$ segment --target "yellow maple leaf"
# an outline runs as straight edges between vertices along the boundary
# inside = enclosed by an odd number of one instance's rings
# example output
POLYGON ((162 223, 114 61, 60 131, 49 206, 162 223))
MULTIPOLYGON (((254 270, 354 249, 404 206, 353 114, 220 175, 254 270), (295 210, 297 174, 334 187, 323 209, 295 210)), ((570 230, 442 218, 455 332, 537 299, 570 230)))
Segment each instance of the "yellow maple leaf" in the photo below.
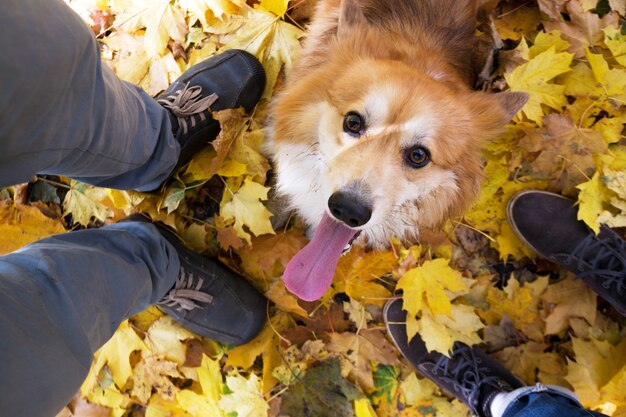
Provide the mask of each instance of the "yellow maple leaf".
POLYGON ((498 324, 505 313, 514 323, 516 328, 522 329, 529 336, 542 338, 543 330, 538 309, 539 297, 545 290, 548 284, 548 277, 539 277, 532 283, 525 283, 522 287, 516 278, 511 277, 503 291, 494 287, 488 288, 486 301, 490 304, 488 310, 479 311, 481 317, 489 324, 498 324))
POLYGON ((128 398, 123 394, 120 391, 115 385, 110 385, 105 388, 94 389, 88 393, 83 393, 84 398, 93 404, 97 404, 101 406, 109 408, 111 417, 121 417, 124 415, 129 403, 128 398))
POLYGON ((592 53, 588 50, 586 50, 586 55, 596 80, 601 83, 608 96, 622 100, 626 97, 626 70, 620 69, 610 69, 608 64, 602 55, 592 53))
POLYGON ((289 315, 281 312, 271 318, 271 325, 266 325, 259 335, 249 342, 241 346, 236 347, 228 352, 227 365, 246 370, 250 369, 258 356, 262 356, 263 360, 263 383, 264 391, 267 392, 277 383, 277 379, 272 375, 272 370, 283 362, 277 347, 279 343, 278 336, 276 332, 286 328, 291 325, 291 319, 289 315))
MULTIPOLYGON (((168 417, 182 415, 185 411, 181 409, 176 401, 168 400, 163 399, 160 395, 154 395, 150 398, 145 411, 145 417, 168 417)), ((222 417, 218 414, 213 414, 217 417, 222 417)))
POLYGON ((448 264, 448 260, 442 258, 424 262, 421 266, 411 269, 402 276, 398 282, 397 289, 403 290, 403 309, 407 311, 410 316, 417 316, 425 305, 429 307, 433 314, 443 314, 451 317, 451 306, 450 297, 446 291, 456 292, 467 291, 468 289, 462 278, 461 273, 451 268, 448 264))
POLYGON ((557 76, 570 71, 573 54, 564 52, 556 53, 556 47, 553 46, 514 70, 510 73, 505 74, 505 78, 512 91, 520 91, 529 93, 529 100, 522 109, 523 113, 531 120, 541 126, 544 111, 541 106, 546 105, 556 110, 560 109, 567 104, 563 86, 550 83, 557 76))
POLYGON ((595 79, 591 68, 585 63, 577 63, 572 67, 572 71, 565 74, 562 78, 562 82, 564 87, 564 91, 566 95, 575 96, 583 96, 600 97, 604 95, 604 91, 595 79))
POLYGON ((590 180, 577 186, 580 191, 578 198, 578 220, 584 221, 595 233, 599 233, 600 225, 598 218, 604 211, 604 203, 610 199, 610 195, 601 177, 601 173, 597 171, 590 180))
POLYGON ((359 399, 355 400, 355 411, 356 417, 378 417, 378 416, 373 407, 369 399, 364 397, 359 399))
POLYGON ((269 188, 255 182, 247 177, 240 189, 233 193, 228 191, 224 193, 225 198, 222 202, 220 214, 226 220, 234 220, 234 226, 238 236, 251 243, 251 236, 244 228, 244 226, 256 236, 268 233, 273 235, 274 231, 270 221, 271 214, 267 208, 263 205, 262 201, 267 199, 269 188))
POLYGON ((427 400, 434 396, 437 389, 437 386, 429 380, 425 378, 418 378, 415 372, 412 372, 401 382, 399 386, 404 396, 407 405, 412 406, 418 404, 419 402, 427 400))
POLYGON ((65 229, 59 220, 55 220, 45 216, 38 208, 31 206, 19 204, 14 205, 4 201, 0 201, 0 255, 12 252, 26 245, 54 234, 64 233, 65 229))
POLYGON ((304 32, 295 26, 280 19, 273 14, 259 9, 250 9, 245 15, 245 22, 242 28, 238 30, 235 37, 225 45, 223 49, 244 49, 256 56, 261 62, 266 70, 267 84, 264 96, 269 97, 272 93, 280 72, 284 68, 285 73, 289 74, 295 57, 300 49, 299 38, 304 37, 304 32))
POLYGON ((213 416, 217 417, 226 416, 219 406, 223 384, 220 365, 218 360, 214 360, 203 354, 202 359, 201 366, 197 368, 198 380, 202 393, 200 394, 190 390, 182 390, 176 393, 176 400, 177 404, 181 409, 195 417, 213 416))
POLYGON ((225 177, 236 177, 244 175, 247 173, 247 165, 237 161, 233 160, 226 160, 222 165, 216 172, 216 174, 225 177))
POLYGON ((603 29, 604 35, 604 42, 618 63, 626 67, 626 35, 623 35, 620 30, 615 27, 611 25, 603 29))
POLYGON ((259 4, 254 6, 259 8, 275 14, 283 19, 288 7, 289 0, 260 0, 259 4))
MULTIPOLYGON (((209 399, 203 394, 199 394, 191 390, 186 389, 178 392, 176 396, 176 405, 184 412, 194 417, 204 417, 209 416, 222 417, 226 415, 219 406, 219 405, 209 399)), ((168 413, 166 416, 177 415, 168 413)))
POLYGON ((359 247, 355 247, 340 259, 335 272, 334 283, 333 287, 336 293, 344 292, 352 299, 365 303, 378 305, 382 307, 384 303, 392 294, 383 286, 383 282, 379 281, 380 277, 391 272, 393 267, 397 262, 395 255, 391 252, 365 252, 363 248, 359 247))
POLYGON ((419 321, 419 333, 429 351, 436 351, 446 355, 449 355, 455 342, 459 341, 469 345, 480 344, 482 340, 477 332, 485 326, 470 305, 455 304, 451 306, 451 317, 441 314, 433 315, 428 311, 424 311, 419 321))
POLYGON ((186 354, 186 346, 182 341, 196 337, 193 333, 181 326, 170 317, 166 315, 156 320, 150 327, 146 335, 145 342, 149 349, 155 354, 160 354, 164 358, 180 365, 184 365, 186 354))
POLYGON ((567 50, 570 46, 569 42, 568 42, 561 37, 561 31, 555 30, 547 33, 543 31, 538 32, 533 42, 533 46, 529 48, 529 59, 535 58, 538 55, 554 47, 556 52, 562 52, 567 50))
POLYGON ((69 181, 70 188, 66 195, 63 203, 64 211, 64 215, 71 214, 75 223, 88 227, 92 217, 103 222, 108 218, 112 216, 111 210, 102 203, 107 196, 106 190, 73 180, 69 181))
POLYGON ((549 286, 546 291, 541 297, 544 305, 546 327, 545 332, 546 335, 558 334, 566 330, 569 324, 569 320, 574 317, 581 317, 587 320, 588 323, 595 323, 597 311, 596 296, 580 279, 574 279, 572 275, 568 275, 568 279, 563 280, 549 286))
POLYGON ((618 117, 611 118, 605 117, 593 124, 593 129, 598 131, 602 136, 607 144, 617 143, 623 138, 622 133, 624 122, 618 117))
MULTIPOLYGON (((585 340, 573 337, 572 345, 575 356, 575 361, 569 361, 566 379, 573 387, 581 402, 588 407, 595 407, 610 400, 623 402, 623 392, 619 393, 617 398, 603 398, 601 390, 611 382, 619 373, 626 364, 626 340, 615 346, 606 341, 600 341, 595 339, 585 340)), ((612 392, 610 386, 608 391, 608 395, 612 392)))
POLYGON ((231 15, 239 13, 246 1, 240 0, 178 0, 178 2, 182 8, 186 10, 192 17, 192 23, 199 20, 204 28, 207 29, 215 18, 220 19, 225 19, 231 15))
POLYGON ((525 257, 534 258, 534 253, 527 246, 522 243, 512 229, 508 222, 502 222, 501 225, 500 233, 496 238, 497 248, 499 252, 500 259, 507 260, 509 256, 519 260, 525 257))
POLYGON ((149 58, 158 58, 166 49, 170 38, 181 43, 185 42, 187 30, 184 13, 169 0, 110 0, 110 7, 120 21, 125 23, 118 30, 130 32, 145 28, 144 41, 144 49, 149 58))
POLYGON ((91 367, 88 375, 81 388, 81 392, 86 395, 93 390, 98 387, 98 375, 103 366, 107 365, 111 372, 113 380, 117 387, 123 388, 133 372, 130 360, 130 354, 137 350, 142 350, 146 349, 146 345, 130 326, 126 320, 120 326, 111 339, 100 348, 94 355, 94 361, 91 367))
POLYGON ((246 378, 238 373, 226 377, 226 384, 231 392, 223 395, 219 402, 220 407, 227 413, 231 413, 235 412, 238 417, 268 417, 269 405, 265 400, 261 388, 261 381, 256 374, 252 373, 246 378))

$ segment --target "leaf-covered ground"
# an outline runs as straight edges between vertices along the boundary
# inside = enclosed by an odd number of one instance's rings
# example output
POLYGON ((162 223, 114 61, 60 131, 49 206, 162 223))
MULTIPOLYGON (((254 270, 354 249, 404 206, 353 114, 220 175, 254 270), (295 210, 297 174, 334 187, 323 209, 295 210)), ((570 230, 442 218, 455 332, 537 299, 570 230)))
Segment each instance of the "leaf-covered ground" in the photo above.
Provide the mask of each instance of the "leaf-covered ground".
POLYGON ((268 323, 258 338, 235 349, 193 335, 153 308, 127 321, 96 355, 89 377, 63 416, 228 416, 232 417, 297 416, 462 416, 469 411, 415 373, 386 338, 380 309, 396 288, 404 290, 410 333, 420 332, 429 347, 445 353, 455 340, 485 344, 485 348, 528 385, 537 381, 572 388, 586 406, 614 416, 626 416, 626 320, 569 273, 533 256, 514 236, 505 216, 505 203, 516 191, 532 188, 547 189, 578 199, 581 219, 597 231, 601 222, 616 228, 626 227, 626 141, 624 137, 626 82, 626 0, 596 0, 482 1, 488 15, 478 31, 500 49, 495 66, 485 73, 483 89, 497 91, 507 89, 529 92, 530 100, 502 137, 485 149, 486 178, 480 199, 464 219, 451 220, 442 233, 428 233, 422 246, 404 247, 394 241, 390 251, 368 253, 356 247, 340 260, 333 286, 320 303, 302 303, 286 292, 280 276, 287 261, 306 243, 303 227, 294 217, 278 230, 272 230, 268 200, 270 164, 262 152, 268 103, 296 58, 314 0, 70 0, 101 42, 103 59, 123 78, 156 95, 188 67, 227 48, 244 48, 257 56, 266 68, 269 82, 263 100, 250 117, 233 110, 217 114, 223 128, 219 138, 197 155, 179 177, 157 194, 97 189, 65 178, 38 177, 28 184, 0 190, 0 253, 6 253, 49 234, 115 222, 134 211, 145 212, 175 228, 190 247, 209 256, 216 256, 251 280, 271 301, 267 307, 268 323))

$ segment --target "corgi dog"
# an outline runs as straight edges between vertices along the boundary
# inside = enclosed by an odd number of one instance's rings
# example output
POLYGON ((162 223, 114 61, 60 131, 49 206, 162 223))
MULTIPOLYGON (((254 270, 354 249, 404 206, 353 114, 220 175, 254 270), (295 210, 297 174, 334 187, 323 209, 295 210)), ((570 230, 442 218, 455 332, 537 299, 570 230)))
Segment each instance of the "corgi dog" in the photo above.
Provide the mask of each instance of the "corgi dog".
POLYGON ((386 248, 394 236, 408 242, 418 240, 420 229, 435 229, 450 217, 462 214, 478 193, 482 172, 481 146, 501 134, 505 126, 527 101, 526 93, 506 92, 491 94, 474 91, 477 7, 476 0, 320 0, 310 24, 301 57, 289 75, 284 89, 275 99, 270 117, 268 149, 276 174, 276 192, 285 197, 303 220, 315 230, 311 242, 289 262, 283 277, 287 288, 303 300, 312 301, 321 298, 331 285, 337 262, 343 250, 351 241, 374 248, 386 248))

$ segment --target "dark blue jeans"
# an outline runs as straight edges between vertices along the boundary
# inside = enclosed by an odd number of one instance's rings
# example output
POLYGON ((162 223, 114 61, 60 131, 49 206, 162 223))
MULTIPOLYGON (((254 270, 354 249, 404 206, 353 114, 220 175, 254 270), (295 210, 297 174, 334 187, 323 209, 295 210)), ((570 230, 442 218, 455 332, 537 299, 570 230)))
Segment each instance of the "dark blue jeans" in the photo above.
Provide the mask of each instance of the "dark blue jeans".
POLYGON ((564 389, 538 384, 532 387, 527 387, 519 389, 509 394, 507 401, 503 402, 501 408, 505 408, 502 417, 590 417, 588 416, 607 417, 603 414, 585 409, 578 401, 573 393, 564 389))
MULTIPOLYGON (((122 189, 152 190, 164 181, 177 162, 179 151, 166 111, 142 90, 117 78, 112 71, 101 63, 98 44, 86 24, 61 0, 3 0, 0 16, 0 187, 26 181, 36 173, 63 175, 96 185, 122 189)), ((177 252, 150 223, 127 222, 101 228, 63 234, 43 240, 0 258, 0 416, 53 417, 78 390, 89 369, 94 352, 109 339, 122 321, 159 300, 173 285, 180 270, 177 252)))

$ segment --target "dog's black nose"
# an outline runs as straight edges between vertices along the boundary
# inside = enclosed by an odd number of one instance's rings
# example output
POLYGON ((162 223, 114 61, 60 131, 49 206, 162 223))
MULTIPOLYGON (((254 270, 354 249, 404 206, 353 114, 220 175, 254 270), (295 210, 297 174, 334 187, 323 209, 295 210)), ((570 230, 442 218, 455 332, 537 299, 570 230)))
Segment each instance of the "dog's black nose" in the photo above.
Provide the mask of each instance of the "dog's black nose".
POLYGON ((328 201, 328 206, 332 215, 339 220, 351 227, 358 227, 364 225, 370 220, 372 213, 372 209, 370 205, 360 197, 352 193, 348 193, 339 191, 331 195, 328 201))

